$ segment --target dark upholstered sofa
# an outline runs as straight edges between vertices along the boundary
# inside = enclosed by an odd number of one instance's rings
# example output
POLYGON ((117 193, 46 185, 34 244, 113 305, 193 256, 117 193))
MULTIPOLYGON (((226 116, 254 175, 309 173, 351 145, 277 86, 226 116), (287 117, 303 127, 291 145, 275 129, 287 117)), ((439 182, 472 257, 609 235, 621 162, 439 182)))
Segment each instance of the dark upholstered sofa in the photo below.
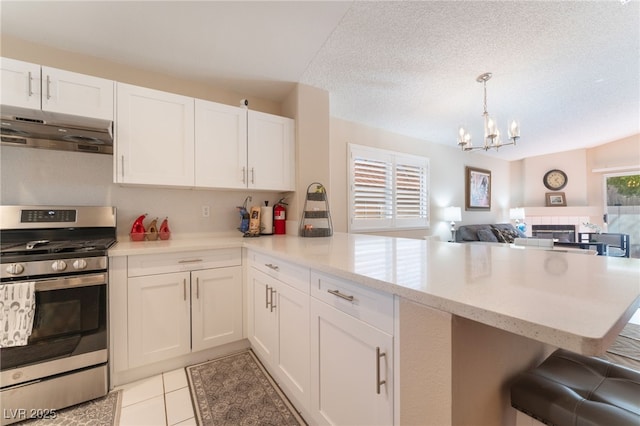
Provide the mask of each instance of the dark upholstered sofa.
POLYGON ((455 237, 455 242, 468 242, 477 241, 492 242, 513 243, 514 238, 526 238, 526 235, 515 228, 512 224, 506 223, 500 224, 477 224, 460 226, 457 230, 455 237))

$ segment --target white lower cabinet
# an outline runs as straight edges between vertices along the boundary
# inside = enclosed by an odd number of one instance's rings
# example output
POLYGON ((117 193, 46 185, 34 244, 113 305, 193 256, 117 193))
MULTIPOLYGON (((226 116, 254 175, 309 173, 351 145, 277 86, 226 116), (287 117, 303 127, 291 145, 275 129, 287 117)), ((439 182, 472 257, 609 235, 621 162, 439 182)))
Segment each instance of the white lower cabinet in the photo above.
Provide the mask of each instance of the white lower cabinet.
POLYGON ((199 351, 242 339, 243 315, 242 271, 240 267, 231 267, 192 272, 191 295, 191 351, 199 351))
POLYGON ((242 304, 241 267, 225 268, 144 276, 130 278, 128 286, 129 302, 128 306, 129 324, 129 367, 133 368, 225 344, 242 338, 242 304))
POLYGON ((189 272, 146 276, 130 278, 128 285, 128 305, 129 327, 128 334, 129 356, 129 366, 132 368, 186 354, 190 351, 190 304, 187 298, 187 286, 190 281, 190 276, 189 272))
POLYGON ((249 299, 249 339, 255 352, 267 366, 287 395, 298 409, 305 411, 309 404, 309 384, 310 380, 309 359, 309 270, 292 265, 277 259, 251 253, 250 258, 250 266, 247 272, 249 299))
POLYGON ((207 251, 172 254, 129 256, 128 264, 127 297, 127 369, 133 369, 243 339, 243 298, 242 273, 240 249, 223 249, 207 251))
POLYGON ((393 299, 390 295, 324 275, 312 273, 310 313, 311 321, 311 410, 314 416, 313 423, 335 425, 392 425, 394 421, 393 334, 393 299), (367 318, 376 318, 379 328, 368 322, 367 318))

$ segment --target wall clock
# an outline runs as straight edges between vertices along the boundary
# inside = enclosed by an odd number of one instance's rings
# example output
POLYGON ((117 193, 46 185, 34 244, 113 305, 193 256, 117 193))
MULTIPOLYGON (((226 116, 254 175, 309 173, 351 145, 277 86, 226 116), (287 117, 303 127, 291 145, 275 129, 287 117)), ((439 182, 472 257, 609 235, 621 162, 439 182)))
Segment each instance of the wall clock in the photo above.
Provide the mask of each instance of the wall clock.
POLYGON ((546 172, 543 178, 543 182, 546 188, 556 191, 564 188, 568 182, 568 178, 565 172, 561 170, 557 169, 553 169, 547 172, 546 172))

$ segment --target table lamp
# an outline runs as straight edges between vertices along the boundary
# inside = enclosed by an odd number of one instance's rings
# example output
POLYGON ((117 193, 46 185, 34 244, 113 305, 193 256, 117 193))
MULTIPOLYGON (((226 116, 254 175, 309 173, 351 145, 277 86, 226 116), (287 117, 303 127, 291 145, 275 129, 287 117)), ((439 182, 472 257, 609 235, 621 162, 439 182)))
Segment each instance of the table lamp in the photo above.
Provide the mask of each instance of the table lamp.
POLYGON ((444 220, 449 221, 451 226, 450 231, 451 229, 451 241, 455 241, 455 222, 461 221, 461 207, 446 207, 444 210, 444 220))

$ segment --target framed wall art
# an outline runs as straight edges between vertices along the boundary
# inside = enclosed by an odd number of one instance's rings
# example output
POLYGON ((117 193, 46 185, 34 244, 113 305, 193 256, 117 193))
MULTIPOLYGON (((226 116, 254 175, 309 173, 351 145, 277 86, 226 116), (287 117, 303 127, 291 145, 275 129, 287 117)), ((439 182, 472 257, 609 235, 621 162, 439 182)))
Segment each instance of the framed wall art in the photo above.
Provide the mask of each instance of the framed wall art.
POLYGON ((547 192, 546 195, 546 207, 562 206, 566 206, 566 200, 565 193, 563 192, 547 192))
POLYGON ((491 171, 466 166, 465 171, 465 193, 466 197, 465 210, 491 210, 491 171))

